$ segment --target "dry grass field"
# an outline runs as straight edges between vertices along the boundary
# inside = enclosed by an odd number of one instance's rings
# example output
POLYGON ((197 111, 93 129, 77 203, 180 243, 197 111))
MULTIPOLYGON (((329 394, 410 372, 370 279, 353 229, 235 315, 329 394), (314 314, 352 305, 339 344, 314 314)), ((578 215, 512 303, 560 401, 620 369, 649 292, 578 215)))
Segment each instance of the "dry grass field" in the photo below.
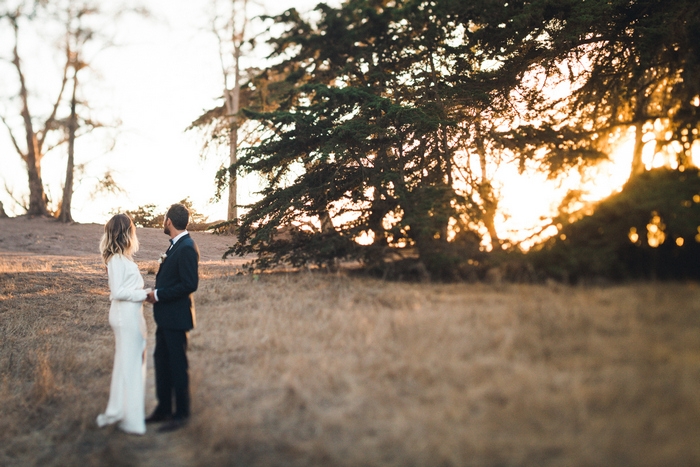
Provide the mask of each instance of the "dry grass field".
MULTIPOLYGON (((700 286, 695 283, 648 283, 603 287, 572 287, 557 285, 392 283, 344 274, 299 273, 237 274, 239 263, 215 260, 220 253, 203 251, 201 288, 197 293, 198 328, 192 332, 190 352, 194 417, 185 429, 169 434, 126 435, 113 428, 98 429, 93 421, 107 402, 114 340, 107 319, 109 305, 105 272, 94 249, 102 226, 56 227, 43 221, 5 220, 0 221, 0 465, 160 466, 700 466, 700 286), (72 228, 83 241, 62 250, 54 242, 68 243, 72 228), (19 235, 30 227, 34 240, 19 235), (54 241, 45 251, 38 246, 54 241)), ((137 258, 148 284, 153 284, 154 257, 164 241, 161 232, 138 230, 145 248, 137 258)), ((147 409, 155 406, 150 358, 147 409)), ((148 305, 149 351, 153 349, 154 326, 148 305)), ((219 244, 202 236, 200 244, 215 250, 219 244)))

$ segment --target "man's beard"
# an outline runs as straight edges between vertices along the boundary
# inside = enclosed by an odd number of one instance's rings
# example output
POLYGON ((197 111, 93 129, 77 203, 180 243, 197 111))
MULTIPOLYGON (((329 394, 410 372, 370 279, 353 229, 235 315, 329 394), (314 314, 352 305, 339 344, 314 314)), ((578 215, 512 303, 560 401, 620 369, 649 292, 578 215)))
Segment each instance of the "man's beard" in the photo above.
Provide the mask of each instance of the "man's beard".
POLYGON ((168 226, 164 226, 163 230, 166 235, 170 235, 170 230, 168 226))

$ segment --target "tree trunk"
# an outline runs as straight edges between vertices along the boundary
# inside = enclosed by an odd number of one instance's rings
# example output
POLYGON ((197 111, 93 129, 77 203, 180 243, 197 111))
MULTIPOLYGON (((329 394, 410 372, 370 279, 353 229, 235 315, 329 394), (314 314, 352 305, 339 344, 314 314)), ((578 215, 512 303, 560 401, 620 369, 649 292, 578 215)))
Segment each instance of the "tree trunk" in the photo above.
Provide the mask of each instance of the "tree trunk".
POLYGON ((236 115, 230 118, 230 147, 229 162, 230 166, 229 171, 229 190, 227 216, 227 220, 234 220, 238 218, 237 187, 237 179, 236 172, 232 168, 237 162, 238 125, 236 115))
POLYGON ((482 207, 483 223, 487 230, 490 237, 492 248, 499 251, 502 247, 502 242, 498 235, 495 226, 495 217, 497 212, 498 200, 493 193, 493 188, 491 183, 487 176, 487 159, 483 142, 480 138, 476 138, 476 144, 480 162, 481 174, 481 179, 478 188, 478 192, 483 204, 482 207))
POLYGON ((494 250, 498 250, 502 249, 502 241, 499 237, 495 227, 495 218, 497 210, 498 202, 493 195, 493 190, 490 182, 485 182, 480 187, 480 195, 483 200, 483 221, 491 240, 491 245, 494 250))
POLYGON ((324 210, 319 217, 320 217, 321 227, 321 232, 325 234, 335 232, 335 229, 333 224, 332 219, 328 211, 329 210, 324 210))
POLYGON ((240 86, 239 63, 240 56, 238 47, 236 47, 234 53, 235 67, 234 76, 234 89, 227 91, 227 109, 229 117, 229 144, 230 148, 229 159, 229 190, 227 216, 227 220, 234 220, 238 218, 237 199, 237 180, 236 171, 232 168, 237 162, 238 132, 238 117, 240 97, 240 86))
POLYGON ((17 46, 15 43, 13 63, 18 73, 20 84, 20 97, 22 104, 22 109, 21 114, 23 119, 25 130, 27 152, 24 158, 27 167, 28 183, 30 193, 29 206, 27 213, 30 216, 38 216, 49 215, 47 206, 48 200, 43 185, 43 181, 41 175, 41 160, 42 156, 34 129, 29 109, 28 94, 24 77, 22 71, 17 46))
POLYGON ((633 155, 630 178, 631 178, 644 172, 645 168, 642 158, 643 154, 643 149, 644 145, 643 140, 643 131, 644 121, 638 120, 635 124, 635 142, 633 151, 633 155))
POLYGON ((14 36, 13 58, 12 61, 18 76, 19 82, 19 96, 22 106, 21 114, 24 126, 26 146, 26 153, 22 153, 18 146, 15 145, 27 167, 28 185, 30 193, 29 206, 27 213, 30 216, 41 216, 49 214, 47 206, 48 200, 43 185, 41 174, 41 148, 33 124, 29 108, 28 95, 25 78, 23 72, 18 48, 19 32, 17 17, 11 20, 13 28, 14 36))
POLYGON ((230 132, 229 136, 230 140, 230 148, 229 161, 230 165, 229 174, 229 191, 227 217, 229 221, 238 219, 237 186, 237 180, 236 171, 231 168, 237 163, 238 131, 238 115, 240 103, 240 70, 239 66, 240 58, 240 43, 234 43, 234 86, 232 91, 228 91, 227 107, 229 112, 230 132))
POLYGON ((29 204, 29 208, 27 212, 28 216, 46 216, 50 215, 47 207, 48 199, 44 190, 42 181, 40 164, 34 154, 34 151, 29 151, 27 158, 27 167, 30 193, 29 204))
POLYGON ((372 201, 371 209, 368 220, 368 227, 374 234, 374 245, 383 247, 388 245, 388 241, 383 224, 383 220, 389 211, 390 204, 383 200, 379 186, 374 186, 374 197, 372 201))
MULTIPOLYGON (((233 167, 237 162, 238 134, 239 125, 238 116, 240 109, 240 61, 242 53, 241 49, 245 38, 247 22, 247 0, 243 0, 243 21, 239 32, 235 25, 235 12, 234 15, 233 28, 231 37, 233 45, 234 84, 232 92, 227 89, 227 97, 226 101, 230 127, 230 150, 229 159, 230 167, 233 167)), ((229 186, 228 209, 227 216, 228 220, 236 220, 238 216, 237 189, 237 176, 234 169, 229 168, 229 186)), ((233 8, 235 0, 231 3, 233 8)))
POLYGON ((68 135, 68 158, 66 170, 66 175, 60 212, 58 217, 61 222, 73 222, 71 207, 73 190, 74 168, 74 148, 75 136, 77 129, 76 92, 78 84, 77 77, 77 71, 75 69, 73 79, 73 87, 71 101, 71 111, 69 120, 68 135))

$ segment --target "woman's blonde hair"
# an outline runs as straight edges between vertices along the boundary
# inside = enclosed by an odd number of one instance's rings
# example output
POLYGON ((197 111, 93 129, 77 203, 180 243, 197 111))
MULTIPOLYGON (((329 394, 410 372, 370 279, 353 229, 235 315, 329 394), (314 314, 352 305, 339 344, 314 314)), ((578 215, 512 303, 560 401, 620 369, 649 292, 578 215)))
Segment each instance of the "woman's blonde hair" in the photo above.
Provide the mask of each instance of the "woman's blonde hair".
POLYGON ((135 225, 129 216, 125 214, 116 214, 105 224, 104 231, 100 244, 100 250, 104 263, 107 264, 110 258, 117 254, 121 254, 129 258, 139 249, 139 244, 136 235, 135 225))

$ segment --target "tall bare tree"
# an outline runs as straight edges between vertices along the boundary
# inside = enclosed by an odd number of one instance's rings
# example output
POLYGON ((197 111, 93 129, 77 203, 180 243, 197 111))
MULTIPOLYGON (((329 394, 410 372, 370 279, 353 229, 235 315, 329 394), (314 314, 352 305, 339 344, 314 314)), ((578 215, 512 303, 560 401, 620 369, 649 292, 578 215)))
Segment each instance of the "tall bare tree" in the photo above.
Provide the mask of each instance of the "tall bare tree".
MULTIPOLYGON (((94 7, 84 4, 77 6, 71 0, 64 10, 66 34, 65 41, 65 54, 66 60, 72 72, 71 81, 72 90, 69 104, 70 112, 65 124, 67 137, 67 163, 61 204, 57 218, 63 222, 72 222, 72 199, 74 188, 75 158, 75 142, 79 123, 77 106, 78 106, 77 94, 79 86, 78 73, 83 69, 87 67, 87 63, 83 60, 84 52, 84 46, 98 35, 94 29, 84 24, 84 18, 89 16, 98 14, 99 10, 94 7)), ((91 129, 103 125, 90 121, 86 126, 91 129)))
POLYGON ((75 166, 74 151, 76 135, 76 131, 78 126, 77 109, 77 96, 78 81, 77 77, 78 69, 74 69, 72 79, 72 90, 70 102, 70 115, 68 119, 68 126, 67 130, 68 134, 68 158, 66 168, 66 174, 64 182, 62 201, 57 218, 63 222, 72 222, 73 220, 71 211, 73 191, 75 166))
POLYGON ((27 208, 27 214, 33 216, 49 215, 48 200, 44 187, 41 170, 41 163, 44 156, 52 148, 47 146, 47 136, 59 128, 57 120, 57 114, 68 81, 69 63, 64 64, 59 83, 58 91, 52 101, 48 115, 41 120, 35 113, 30 101, 30 96, 19 45, 23 37, 19 32, 37 15, 37 10, 42 5, 32 2, 23 2, 11 10, 0 11, 0 20, 11 25, 13 45, 9 61, 17 77, 18 87, 16 95, 19 101, 21 122, 20 128, 13 128, 7 115, 0 115, 0 118, 7 129, 14 148, 25 164, 27 169, 29 192, 29 204, 27 208))
MULTIPOLYGON (((27 213, 31 215, 47 215, 51 214, 41 174, 41 161, 47 153, 58 146, 67 146, 67 164, 61 199, 55 216, 66 223, 72 221, 72 200, 74 188, 76 139, 98 128, 110 127, 116 125, 97 121, 88 116, 89 104, 80 98, 82 70, 89 69, 97 54, 113 45, 114 26, 124 14, 149 15, 148 11, 142 7, 130 8, 113 5, 108 9, 95 0, 57 0, 52 2, 24 1, 14 10, 0 11, 0 18, 12 25, 14 45, 10 62, 18 78, 19 88, 17 95, 21 104, 22 125, 17 125, 10 116, 0 115, 16 151, 27 165, 30 192, 27 213), (62 69, 59 90, 52 102, 50 114, 42 121, 31 105, 46 106, 45 102, 31 95, 24 70, 20 42, 31 38, 28 34, 34 27, 59 32, 60 56, 58 60, 62 69), (21 132, 25 138, 15 137, 21 132), (28 33, 23 34, 23 27, 28 33)), ((44 51, 54 48, 52 40, 44 35, 39 35, 34 39, 44 51)))
MULTIPOLYGON (((241 96, 241 59, 249 22, 248 9, 249 0, 227 0, 223 3, 228 5, 229 15, 222 17, 219 13, 219 0, 213 0, 212 32, 216 35, 219 45, 219 54, 224 87, 225 113, 228 124, 229 140, 229 161, 230 167, 234 166, 238 160, 239 130, 240 126, 239 119, 241 96)), ((229 182, 227 216, 228 221, 238 219, 237 182, 236 171, 229 168, 229 182)))
POLYGON ((227 146, 228 154, 228 163, 217 174, 217 186, 216 199, 220 198, 224 191, 228 191, 227 220, 234 221, 238 218, 237 177, 233 168, 238 159, 239 146, 246 136, 240 134, 245 120, 241 110, 249 100, 250 96, 244 94, 244 80, 248 85, 249 77, 243 75, 246 70, 242 63, 246 55, 254 46, 254 41, 250 33, 251 17, 250 7, 258 4, 251 0, 210 0, 210 21, 208 31, 212 33, 218 41, 223 90, 222 97, 223 103, 215 108, 207 111, 195 120, 186 130, 199 129, 205 133, 205 140, 201 157, 206 157, 207 150, 212 146, 212 141, 216 141, 216 147, 227 146))

